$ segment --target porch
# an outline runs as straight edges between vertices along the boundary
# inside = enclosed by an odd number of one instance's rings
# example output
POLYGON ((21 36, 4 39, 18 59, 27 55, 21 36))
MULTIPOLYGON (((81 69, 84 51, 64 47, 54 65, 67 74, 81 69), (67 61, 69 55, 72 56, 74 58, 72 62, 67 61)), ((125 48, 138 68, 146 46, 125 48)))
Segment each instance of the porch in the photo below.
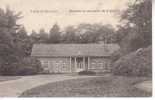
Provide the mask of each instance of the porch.
POLYGON ((73 72, 79 72, 84 70, 88 70, 90 66, 90 57, 70 57, 70 71, 73 72))

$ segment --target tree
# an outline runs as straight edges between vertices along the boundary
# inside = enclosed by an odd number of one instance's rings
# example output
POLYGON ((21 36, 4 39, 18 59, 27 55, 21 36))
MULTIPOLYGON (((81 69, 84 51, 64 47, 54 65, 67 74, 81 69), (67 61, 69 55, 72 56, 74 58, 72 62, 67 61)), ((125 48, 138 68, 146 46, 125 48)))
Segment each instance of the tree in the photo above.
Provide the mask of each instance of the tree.
MULTIPOLYGON (((128 33, 121 42, 123 48, 129 48, 127 51, 128 52, 133 51, 139 48, 144 47, 148 47, 146 46, 153 44, 151 43, 152 41, 152 4, 151 0, 136 0, 134 4, 133 5, 129 4, 129 6, 127 10, 121 15, 121 22, 126 22, 125 26, 127 26, 126 30, 124 31, 128 31, 128 33), (128 43, 127 45, 124 43, 128 43), (125 47, 124 46, 125 44, 125 47)), ((119 30, 121 30, 120 28, 119 30)))
POLYGON ((95 43, 96 42, 96 38, 98 37, 97 29, 98 31, 99 26, 95 25, 87 24, 79 24, 76 30, 77 30, 77 34, 79 37, 79 41, 77 42, 82 43, 95 43))
POLYGON ((112 38, 115 32, 114 28, 110 25, 94 24, 90 25, 92 24, 80 24, 77 29, 77 33, 80 37, 81 44, 82 43, 97 43, 101 41, 103 41, 105 43, 111 43, 113 42, 113 38, 112 38))
POLYGON ((67 43, 77 43, 76 29, 72 26, 69 26, 65 28, 65 32, 62 36, 62 42, 67 43))
POLYGON ((28 36, 26 31, 24 27, 22 27, 19 25, 17 25, 16 21, 20 18, 20 14, 15 14, 14 12, 7 8, 6 11, 2 9, 0 9, 0 75, 21 75, 32 74, 36 74, 39 70, 37 69, 41 67, 39 65, 39 61, 36 61, 32 59, 29 57, 30 55, 32 45, 30 39, 30 37, 28 36), (25 61, 24 58, 27 58, 25 61))
POLYGON ((25 57, 25 56, 29 56, 31 52, 31 46, 32 48, 31 43, 31 41, 29 36, 28 36, 26 31, 24 27, 22 27, 22 29, 21 27, 17 33, 17 35, 16 39, 17 39, 15 44, 16 46, 16 48, 18 52, 17 51, 18 56, 25 57))
POLYGON ((30 35, 30 40, 32 44, 37 43, 38 43, 39 39, 39 34, 35 31, 33 29, 30 35))
POLYGON ((49 36, 48 43, 59 43, 61 39, 61 34, 59 26, 56 24, 54 24, 49 33, 49 36))
POLYGON ((14 44, 15 44, 16 38, 16 31, 18 31, 19 27, 20 29, 19 25, 16 24, 16 22, 19 18, 20 20, 20 13, 16 14, 8 8, 7 7, 6 11, 2 9, 0 9, 0 62, 2 62, 1 65, 7 65, 18 60, 18 57, 14 56, 17 54, 15 52, 16 48, 14 44))
POLYGON ((41 29, 40 30, 38 36, 39 34, 39 41, 37 42, 42 43, 47 43, 48 39, 48 35, 43 28, 41 29))
POLYGON ((105 43, 111 43, 116 42, 115 37, 114 39, 115 32, 115 28, 114 30, 113 26, 109 25, 109 24, 105 25, 100 26, 98 30, 97 31, 98 36, 96 41, 103 41, 105 43))

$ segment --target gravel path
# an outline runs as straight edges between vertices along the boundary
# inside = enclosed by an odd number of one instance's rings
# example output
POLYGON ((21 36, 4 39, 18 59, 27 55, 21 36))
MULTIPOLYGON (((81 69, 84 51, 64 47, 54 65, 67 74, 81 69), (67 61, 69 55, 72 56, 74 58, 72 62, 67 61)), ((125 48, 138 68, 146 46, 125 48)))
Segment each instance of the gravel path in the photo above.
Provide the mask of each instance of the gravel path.
MULTIPOLYGON (((92 77, 96 77, 96 76, 79 76, 63 75, 37 75, 35 76, 25 76, 19 79, 15 80, 8 81, 2 82, 0 82, 0 97, 16 97, 20 96, 21 93, 29 89, 42 85, 53 82, 63 81, 65 80, 74 79, 85 78, 92 77)), ((100 76, 97 76, 97 78, 98 77, 100 76)))

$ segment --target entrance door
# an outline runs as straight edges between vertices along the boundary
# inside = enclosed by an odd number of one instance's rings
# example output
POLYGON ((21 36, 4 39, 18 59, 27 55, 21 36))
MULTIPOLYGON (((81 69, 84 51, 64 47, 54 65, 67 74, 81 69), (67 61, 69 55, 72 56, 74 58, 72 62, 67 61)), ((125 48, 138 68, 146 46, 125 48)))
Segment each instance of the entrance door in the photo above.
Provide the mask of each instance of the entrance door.
POLYGON ((85 70, 85 64, 84 66, 85 61, 83 59, 85 58, 81 57, 79 57, 75 60, 77 61, 76 72, 79 72, 85 70))

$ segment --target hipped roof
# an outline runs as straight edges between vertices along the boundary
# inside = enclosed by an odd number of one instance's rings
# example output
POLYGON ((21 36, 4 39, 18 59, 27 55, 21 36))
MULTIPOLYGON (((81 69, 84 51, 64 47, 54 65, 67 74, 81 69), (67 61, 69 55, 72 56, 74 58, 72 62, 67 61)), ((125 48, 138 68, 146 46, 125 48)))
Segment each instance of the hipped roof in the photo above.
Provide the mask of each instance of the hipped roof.
POLYGON ((114 52, 120 48, 119 45, 115 44, 34 44, 32 50, 31 56, 40 57, 62 57, 79 56, 94 56, 98 57, 109 56, 114 52))

